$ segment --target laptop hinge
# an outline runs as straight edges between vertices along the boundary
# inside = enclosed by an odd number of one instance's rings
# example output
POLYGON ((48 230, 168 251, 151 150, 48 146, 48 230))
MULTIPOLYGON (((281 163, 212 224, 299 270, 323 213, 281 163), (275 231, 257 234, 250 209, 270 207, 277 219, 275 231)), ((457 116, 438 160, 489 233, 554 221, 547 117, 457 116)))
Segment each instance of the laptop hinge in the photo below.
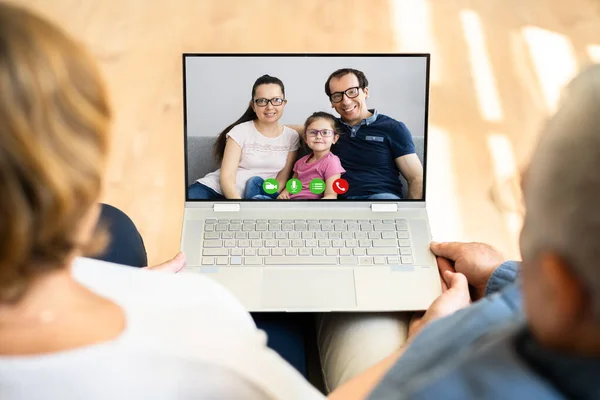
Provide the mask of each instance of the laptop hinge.
POLYGON ((393 203, 389 204, 371 204, 371 208, 373 212, 397 212, 398 210, 398 205, 393 203))
POLYGON ((229 204, 214 204, 213 212, 236 212, 240 211, 240 204, 231 204, 227 203, 229 204))

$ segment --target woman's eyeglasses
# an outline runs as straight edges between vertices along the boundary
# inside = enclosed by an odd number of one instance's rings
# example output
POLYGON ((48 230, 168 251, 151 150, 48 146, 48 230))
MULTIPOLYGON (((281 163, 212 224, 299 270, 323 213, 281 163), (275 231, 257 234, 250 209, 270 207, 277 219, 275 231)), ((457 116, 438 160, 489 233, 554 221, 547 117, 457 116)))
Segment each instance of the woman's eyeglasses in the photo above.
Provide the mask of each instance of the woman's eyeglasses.
POLYGON ((342 92, 336 92, 331 94, 330 99, 333 103, 338 103, 342 101, 343 99, 344 94, 349 98, 356 98, 359 94, 359 87, 352 87, 342 92))
POLYGON ((315 129, 311 129, 306 131, 307 138, 308 137, 315 138, 319 133, 323 137, 331 137, 335 134, 334 130, 328 129, 317 130, 315 129))
POLYGON ((253 101, 257 106, 262 107, 266 107, 268 103, 270 103, 274 106, 280 106, 282 105, 287 101, 283 98, 276 97, 271 99, 261 98, 254 99, 253 101))

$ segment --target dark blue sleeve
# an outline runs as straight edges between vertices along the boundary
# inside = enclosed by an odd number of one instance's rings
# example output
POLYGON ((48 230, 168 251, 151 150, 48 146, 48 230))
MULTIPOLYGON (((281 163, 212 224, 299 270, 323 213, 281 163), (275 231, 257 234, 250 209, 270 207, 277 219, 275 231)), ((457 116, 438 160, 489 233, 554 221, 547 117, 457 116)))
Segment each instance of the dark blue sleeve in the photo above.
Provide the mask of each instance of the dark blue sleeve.
POLYGON ((506 286, 516 281, 518 274, 519 266, 519 262, 515 261, 507 261, 498 267, 492 274, 488 281, 485 291, 485 295, 487 296, 496 292, 502 289, 506 286))
POLYGON ((393 157, 396 158, 415 153, 415 147, 412 138, 412 136, 405 124, 399 121, 395 121, 394 127, 395 128, 391 130, 389 138, 390 142, 390 145, 393 157))

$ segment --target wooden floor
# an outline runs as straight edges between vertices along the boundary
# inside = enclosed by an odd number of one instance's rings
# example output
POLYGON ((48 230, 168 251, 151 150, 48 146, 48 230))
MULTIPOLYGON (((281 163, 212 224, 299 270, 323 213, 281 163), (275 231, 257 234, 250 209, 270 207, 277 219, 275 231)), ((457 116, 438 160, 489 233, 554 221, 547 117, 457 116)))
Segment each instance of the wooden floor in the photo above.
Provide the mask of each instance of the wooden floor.
POLYGON ((515 197, 510 178, 525 164, 543 122, 556 103, 559 89, 575 72, 595 59, 600 62, 600 0, 591 0, 283 0, 103 0, 19 0, 59 23, 90 46, 101 64, 110 89, 116 115, 114 123, 114 146, 104 199, 126 211, 140 228, 152 263, 168 259, 178 251, 184 198, 181 52, 391 52, 404 51, 432 53, 428 188, 433 234, 436 239, 476 240, 492 243, 512 257, 518 257, 516 242, 520 222, 518 214, 510 212, 515 197), (502 196, 494 203, 491 196, 492 188, 502 196))

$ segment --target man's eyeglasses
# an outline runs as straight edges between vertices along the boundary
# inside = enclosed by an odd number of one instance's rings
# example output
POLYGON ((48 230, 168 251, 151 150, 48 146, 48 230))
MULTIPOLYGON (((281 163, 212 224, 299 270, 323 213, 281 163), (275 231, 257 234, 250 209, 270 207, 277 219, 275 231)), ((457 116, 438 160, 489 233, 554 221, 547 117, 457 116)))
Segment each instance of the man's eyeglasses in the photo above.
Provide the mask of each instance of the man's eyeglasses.
POLYGON ((319 133, 323 137, 331 137, 335 134, 334 130, 328 129, 317 130, 315 129, 311 129, 306 131, 307 138, 308 137, 315 138, 319 133))
POLYGON ((253 101, 257 106, 262 107, 266 107, 268 103, 270 103, 274 106, 279 106, 283 105, 286 101, 284 98, 276 97, 271 99, 261 98, 254 99, 253 101))
POLYGON ((359 91, 360 87, 352 87, 342 92, 336 92, 331 94, 330 99, 333 103, 338 103, 342 101, 343 99, 344 94, 349 98, 355 98, 359 95, 359 91))

